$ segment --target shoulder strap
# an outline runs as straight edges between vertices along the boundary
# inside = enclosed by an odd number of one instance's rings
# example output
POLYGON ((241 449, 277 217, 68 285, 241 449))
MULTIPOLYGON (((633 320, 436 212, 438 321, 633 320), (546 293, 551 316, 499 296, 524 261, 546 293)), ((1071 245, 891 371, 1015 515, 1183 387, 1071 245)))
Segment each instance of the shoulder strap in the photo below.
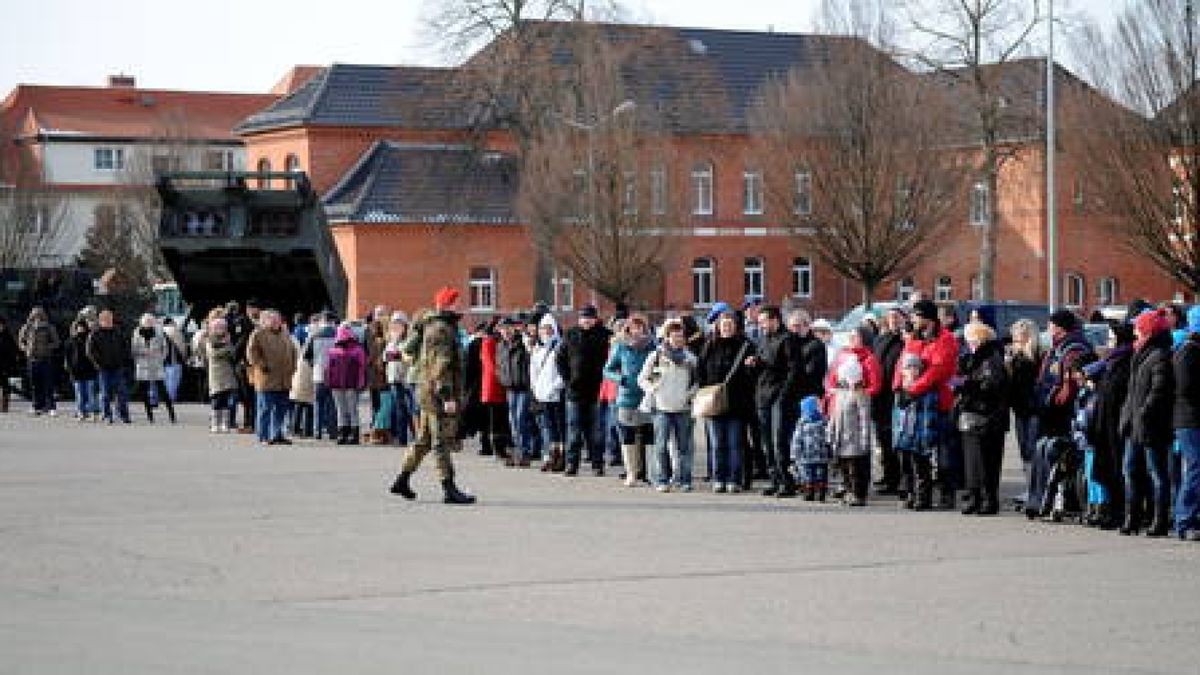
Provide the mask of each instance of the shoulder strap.
POLYGON ((744 356, 750 344, 748 339, 744 339, 743 343, 736 356, 732 367, 724 379, 722 383, 726 385, 729 383, 741 364, 744 356))

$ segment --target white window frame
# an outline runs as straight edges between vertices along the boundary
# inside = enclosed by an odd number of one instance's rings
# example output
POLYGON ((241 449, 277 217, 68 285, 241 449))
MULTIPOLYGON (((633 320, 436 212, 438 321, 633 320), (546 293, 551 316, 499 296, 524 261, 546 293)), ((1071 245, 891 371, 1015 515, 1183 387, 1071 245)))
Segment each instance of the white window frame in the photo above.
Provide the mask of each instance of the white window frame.
POLYGON ((667 209, 666 203, 667 195, 666 172, 664 168, 659 165, 650 170, 649 178, 650 200, 652 213, 656 215, 662 215, 666 213, 667 209))
POLYGON ((702 257, 694 260, 692 266, 693 308, 706 308, 710 307, 715 303, 716 291, 715 261, 710 257, 702 257))
POLYGON ((897 301, 903 303, 908 302, 911 297, 916 290, 915 282, 912 276, 906 276, 896 282, 896 295, 897 301))
POLYGON ((93 163, 94 169, 98 171, 111 172, 123 170, 125 165, 124 149, 119 147, 102 146, 94 148, 93 163))
POLYGON ((560 269, 555 269, 552 273, 553 309, 557 311, 570 311, 574 309, 574 283, 573 274, 570 270, 560 269))
POLYGON ((1078 309, 1083 307, 1086 300, 1086 279, 1082 274, 1074 272, 1069 272, 1064 277, 1063 290, 1064 288, 1064 306, 1074 309, 1078 309))
POLYGON ((971 188, 971 197, 969 205, 969 223, 973 226, 984 226, 990 221, 990 198, 988 186, 985 180, 975 181, 971 188))
POLYGON ((764 215, 763 183, 763 174, 761 170, 748 170, 743 173, 743 215, 764 215))
POLYGON ((1119 301, 1119 280, 1115 277, 1102 277, 1099 281, 1097 287, 1097 303, 1102 306, 1111 305, 1116 305, 1119 301))
POLYGON ((637 176, 636 172, 632 171, 627 171, 623 173, 622 196, 622 211, 624 215, 636 215, 638 211, 637 176))
POLYGON ((1084 209, 1086 202, 1086 184, 1083 175, 1077 175, 1073 184, 1072 204, 1077 212, 1084 209))
POLYGON ((793 258, 792 269, 792 295, 796 298, 811 298, 813 294, 813 289, 814 281, 812 259, 803 255, 802 257, 793 258))
POLYGON ((953 285, 952 278, 948 275, 939 275, 934 282, 934 302, 949 302, 953 300, 953 285))
POLYGON ((751 256, 744 259, 743 276, 743 295, 748 299, 751 295, 761 300, 766 297, 766 272, 765 259, 761 256, 751 256))
POLYGON ((694 168, 691 172, 693 192, 693 215, 702 216, 711 216, 714 212, 714 199, 715 171, 711 163, 705 163, 694 168))
MULTIPOLYGON (((300 159, 296 154, 289 154, 285 159, 284 171, 289 172, 297 172, 302 171, 302 167, 300 159)), ((232 159, 232 153, 231 152, 227 158, 231 161, 232 159)))
POLYGON ((808 216, 812 214, 813 203, 812 188, 812 175, 811 171, 804 170, 795 172, 795 195, 794 214, 802 216, 808 216))
POLYGON ((497 293, 496 270, 491 267, 471 267, 468 273, 468 281, 470 310, 476 312, 495 311, 497 304, 497 293), (486 271, 487 278, 477 277, 475 272, 486 271))

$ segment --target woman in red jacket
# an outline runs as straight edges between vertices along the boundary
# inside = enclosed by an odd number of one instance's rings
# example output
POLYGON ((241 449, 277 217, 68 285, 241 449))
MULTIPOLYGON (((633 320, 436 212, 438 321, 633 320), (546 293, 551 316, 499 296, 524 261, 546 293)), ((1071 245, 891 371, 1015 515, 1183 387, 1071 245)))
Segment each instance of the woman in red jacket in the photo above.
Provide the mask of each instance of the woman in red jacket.
POLYGON ((493 327, 482 340, 480 352, 482 367, 482 378, 480 394, 480 402, 483 409, 486 428, 484 432, 489 435, 496 459, 507 460, 511 457, 512 437, 508 420, 507 392, 499 380, 499 368, 496 356, 499 339, 493 327))
POLYGON ((851 506, 865 506, 870 479, 872 431, 871 400, 882 388, 882 369, 872 350, 866 346, 871 341, 867 329, 861 328, 851 332, 849 344, 835 358, 826 378, 830 422, 829 433, 833 455, 838 461, 846 481, 845 503, 851 506))

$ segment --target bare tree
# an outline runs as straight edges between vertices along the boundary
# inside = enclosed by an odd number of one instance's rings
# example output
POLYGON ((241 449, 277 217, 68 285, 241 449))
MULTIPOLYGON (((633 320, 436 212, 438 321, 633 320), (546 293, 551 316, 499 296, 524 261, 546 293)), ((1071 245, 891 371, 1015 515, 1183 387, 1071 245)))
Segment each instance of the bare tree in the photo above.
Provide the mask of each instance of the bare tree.
MULTIPOLYGON (((572 62, 573 75, 555 92, 553 120, 531 143, 524 160, 518 211, 530 227, 537 249, 611 302, 626 302, 645 297, 662 277, 663 266, 669 259, 671 228, 686 218, 679 192, 669 188, 670 173, 677 164, 671 126, 653 110, 634 102, 636 92, 628 83, 654 82, 656 63, 674 48, 658 42, 659 50, 641 41, 613 42, 594 32, 577 33, 572 62)), ((646 35, 646 40, 659 40, 663 35, 646 35)))
POLYGON ((1200 244, 1197 240, 1197 212, 1200 187, 1200 95, 1197 84, 1200 73, 1200 26, 1192 0, 1146 0, 1131 5, 1107 34, 1093 29, 1084 33, 1075 50, 1087 66, 1089 77, 1111 100, 1094 95, 1068 110, 1070 129, 1064 140, 1087 168, 1089 181, 1122 242, 1195 293, 1200 293, 1200 244))
POLYGON ((14 142, 17 135, 14 129, 0 128, 0 199, 0 269, 40 268, 59 253, 64 245, 69 224, 70 202, 63 194, 42 185, 35 169, 33 158, 14 142))
MULTIPOLYGON (((768 199, 774 212, 786 215, 788 224, 800 233, 798 243, 811 247, 830 266, 862 287, 863 302, 869 306, 877 288, 885 281, 910 271, 957 217, 969 172, 962 152, 946 143, 943 132, 949 110, 943 90, 905 69, 862 39, 848 37, 834 43, 824 64, 792 71, 785 80, 768 86, 754 117, 757 152, 764 164, 768 199)), ((887 31, 878 15, 845 17, 861 31, 887 31)))
POLYGON ((1009 105, 1013 92, 1006 87, 1006 65, 1027 53, 1033 32, 1042 18, 1040 0, 909 0, 904 4, 911 29, 912 47, 902 52, 918 64, 935 72, 941 81, 955 89, 964 107, 963 139, 977 147, 980 154, 976 167, 977 174, 986 186, 989 203, 981 229, 978 293, 983 300, 994 299, 995 265, 997 255, 999 178, 1004 164, 1022 150, 1017 136, 1028 131, 1028 120, 1023 116, 1013 119, 1019 109, 1009 105))

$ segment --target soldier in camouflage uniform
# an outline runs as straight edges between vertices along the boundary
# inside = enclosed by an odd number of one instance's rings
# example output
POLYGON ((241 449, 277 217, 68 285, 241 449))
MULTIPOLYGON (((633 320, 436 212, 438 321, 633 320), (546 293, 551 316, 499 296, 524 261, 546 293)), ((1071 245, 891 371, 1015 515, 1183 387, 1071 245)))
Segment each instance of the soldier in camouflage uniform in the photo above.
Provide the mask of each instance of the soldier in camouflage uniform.
POLYGON ((418 372, 417 396, 420 410, 415 441, 407 451, 400 473, 390 491, 409 500, 417 498, 408 481, 423 459, 431 450, 436 453, 437 465, 444 492, 444 502, 448 504, 470 504, 475 502, 475 497, 461 492, 454 483, 454 470, 450 454, 458 442, 457 427, 462 404, 464 384, 462 347, 459 341, 457 303, 460 292, 451 288, 442 288, 435 296, 435 313, 420 320, 402 348, 405 358, 410 361, 418 372))

